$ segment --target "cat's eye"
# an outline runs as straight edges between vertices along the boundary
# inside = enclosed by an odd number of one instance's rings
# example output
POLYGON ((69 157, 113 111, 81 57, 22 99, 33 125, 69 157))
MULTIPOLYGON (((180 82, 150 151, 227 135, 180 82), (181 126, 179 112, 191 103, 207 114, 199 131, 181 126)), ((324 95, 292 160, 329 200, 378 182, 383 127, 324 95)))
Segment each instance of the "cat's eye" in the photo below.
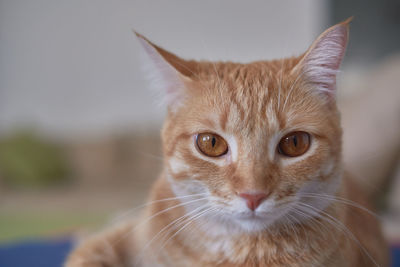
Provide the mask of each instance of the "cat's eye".
POLYGON ((288 134, 281 139, 278 146, 278 151, 282 154, 289 157, 296 157, 302 155, 309 149, 310 145, 310 136, 308 133, 300 131, 296 131, 298 132, 293 132, 288 134))
POLYGON ((228 151, 228 146, 225 140, 220 136, 216 134, 210 133, 201 133, 196 136, 196 144, 199 151, 205 155, 211 157, 218 157, 223 155, 227 153, 228 151))

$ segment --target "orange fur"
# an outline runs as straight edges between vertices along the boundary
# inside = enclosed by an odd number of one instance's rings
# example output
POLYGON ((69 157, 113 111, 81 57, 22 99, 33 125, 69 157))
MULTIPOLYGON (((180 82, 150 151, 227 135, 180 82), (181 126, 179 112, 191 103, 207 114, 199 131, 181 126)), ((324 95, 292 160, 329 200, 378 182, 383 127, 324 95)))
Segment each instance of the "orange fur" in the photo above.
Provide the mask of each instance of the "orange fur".
POLYGON ((167 88, 179 95, 169 102, 169 109, 162 133, 164 160, 164 171, 153 187, 149 201, 159 201, 149 205, 137 222, 126 223, 83 243, 72 253, 66 266, 70 267, 85 266, 377 266, 388 266, 387 251, 377 220, 356 204, 370 208, 363 195, 343 172, 341 156, 341 134, 340 120, 334 97, 334 76, 342 58, 347 40, 348 20, 329 29, 318 38, 306 53, 298 57, 269 61, 262 61, 245 64, 226 62, 199 62, 183 60, 153 44, 138 34, 145 46, 162 71, 168 70, 168 75, 176 75, 173 80, 176 87, 167 88), (312 137, 312 144, 308 152, 297 158, 285 158, 277 152, 276 146, 280 138, 291 131, 307 131, 312 137), (202 132, 211 132, 221 135, 231 145, 228 154, 219 158, 208 158, 195 149, 194 136, 202 132), (245 206, 238 196, 242 192, 262 192, 269 198, 264 203, 272 203, 272 209, 264 205, 265 222, 258 219, 243 219, 237 210, 245 206), (336 53, 333 62, 318 58, 320 53, 325 54, 325 46, 336 53), (322 81, 315 73, 326 78, 322 81))

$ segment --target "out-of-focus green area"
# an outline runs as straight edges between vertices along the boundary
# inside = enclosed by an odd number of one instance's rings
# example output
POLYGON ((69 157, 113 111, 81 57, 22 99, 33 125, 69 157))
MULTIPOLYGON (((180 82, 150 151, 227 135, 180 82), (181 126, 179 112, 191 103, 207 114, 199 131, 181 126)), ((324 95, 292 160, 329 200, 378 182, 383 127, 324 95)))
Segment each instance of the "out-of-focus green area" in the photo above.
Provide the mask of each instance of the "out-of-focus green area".
POLYGON ((130 133, 118 134, 93 138, 81 138, 66 140, 54 140, 28 129, 0 135, 0 243, 22 239, 43 238, 55 236, 72 235, 89 232, 104 224, 118 214, 142 204, 146 197, 150 186, 160 171, 161 161, 160 142, 158 133, 143 134, 139 135, 130 133))
POLYGON ((40 138, 30 131, 24 130, 0 138, 0 176, 6 186, 19 187, 36 187, 52 185, 65 181, 67 177, 68 171, 66 160, 63 154, 61 147, 40 138))
POLYGON ((72 234, 78 229, 95 229, 103 224, 107 218, 107 214, 79 213, 46 213, 42 214, 32 213, 21 213, 17 211, 12 212, 4 212, 0 214, 0 243, 15 240, 23 239, 42 238, 72 234))

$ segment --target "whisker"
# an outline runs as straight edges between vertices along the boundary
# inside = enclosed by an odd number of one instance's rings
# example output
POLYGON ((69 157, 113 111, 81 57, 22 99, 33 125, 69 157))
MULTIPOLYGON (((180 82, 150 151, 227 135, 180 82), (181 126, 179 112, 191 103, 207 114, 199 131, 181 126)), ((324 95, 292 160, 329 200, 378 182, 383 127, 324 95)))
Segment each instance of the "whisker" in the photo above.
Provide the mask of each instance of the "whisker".
POLYGON ((164 242, 159 250, 160 251, 164 248, 169 241, 177 235, 189 225, 196 220, 209 212, 216 209, 215 207, 211 207, 198 213, 186 220, 189 221, 177 231, 170 237, 164 242))
POLYGON ((303 211, 303 210, 297 208, 297 206, 294 206, 293 212, 294 212, 299 215, 308 220, 307 224, 308 223, 313 223, 314 225, 316 224, 318 225, 321 232, 322 232, 321 226, 322 228, 323 226, 328 233, 329 231, 329 229, 327 229, 326 225, 325 225, 321 222, 316 219, 316 218, 320 218, 318 217, 311 216, 311 215, 304 212, 303 211))
MULTIPOLYGON (((291 218, 294 219, 294 216, 293 216, 288 213, 286 214, 285 215, 285 216, 289 216, 290 218, 287 218, 289 222, 289 226, 291 227, 293 233, 294 233, 296 240, 297 244, 300 244, 300 240, 298 234, 298 232, 294 226, 294 223, 289 219, 291 218)), ((290 232, 289 229, 288 232, 290 232)), ((286 224, 285 225, 286 227, 286 224)))
POLYGON ((379 219, 381 219, 381 217, 376 213, 368 209, 356 202, 343 198, 338 197, 331 195, 327 195, 312 193, 302 193, 301 196, 313 198, 318 198, 330 200, 334 201, 338 203, 346 204, 353 207, 360 209, 373 216, 379 219))
POLYGON ((158 160, 163 161, 164 158, 160 155, 151 154, 151 153, 140 151, 138 151, 138 153, 144 156, 156 159, 158 160))
POLYGON ((183 196, 173 197, 156 200, 148 202, 134 208, 127 211, 122 214, 119 215, 112 221, 115 222, 119 221, 129 216, 138 210, 148 206, 151 205, 158 203, 175 200, 179 200, 183 199, 190 198, 198 196, 205 196, 209 194, 207 193, 199 193, 197 194, 185 195, 183 196))
POLYGON ((154 235, 152 239, 148 241, 139 254, 138 258, 136 263, 140 263, 141 260, 144 255, 145 250, 164 232, 169 228, 175 224, 176 224, 181 221, 185 221, 185 217, 189 217, 190 215, 199 211, 200 210, 204 209, 207 205, 202 205, 204 206, 201 206, 188 213, 187 213, 180 217, 174 220, 164 227, 155 235, 154 235))
MULTIPOLYGON (((372 256, 370 254, 361 243, 349 229, 341 222, 340 221, 329 214, 312 206, 305 203, 299 202, 298 203, 298 204, 304 207, 312 210, 319 215, 323 215, 323 216, 319 218, 323 218, 327 221, 331 223, 333 225, 339 226, 338 229, 341 230, 347 234, 359 247, 365 254, 374 264, 374 265, 379 267, 379 266, 372 256)), ((302 211, 308 211, 306 210, 302 209, 304 210, 302 211)))
MULTIPOLYGON (((304 234, 306 235, 307 243, 309 242, 309 238, 307 234, 307 232, 304 227, 302 223, 295 217, 293 215, 293 219, 296 220, 298 226, 299 225, 302 229, 304 234)), ((291 216, 290 214, 287 215, 291 216)), ((300 242, 299 243, 300 245, 300 242)))
POLYGON ((124 239, 131 234, 136 231, 139 227, 153 219, 158 216, 166 212, 175 208, 181 207, 185 205, 199 201, 208 199, 208 197, 203 197, 205 198, 201 198, 189 201, 172 206, 158 212, 157 212, 144 220, 135 225, 135 226, 122 237, 116 240, 112 245, 114 246, 119 242, 124 239))
MULTIPOLYGON (((317 218, 324 220, 324 218, 318 217, 313 217, 313 216, 303 212, 303 210, 300 210, 295 207, 295 208, 293 211, 302 216, 306 218, 307 218, 309 224, 311 223, 314 225, 318 226, 318 229, 321 234, 321 237, 324 238, 326 233, 327 234, 334 238, 329 240, 336 240, 336 238, 334 235, 333 231, 332 231, 328 228, 326 224, 322 223, 319 219, 318 221, 317 218)), ((329 223, 329 224, 335 227, 337 227, 330 222, 329 223)), ((342 250, 339 250, 341 254, 343 253, 342 250)))
POLYGON ((307 71, 302 71, 297 77, 293 83, 292 84, 290 88, 287 96, 286 96, 282 110, 285 110, 286 105, 289 98, 294 88, 294 87, 300 79, 306 72, 307 71))
POLYGON ((164 213, 172 209, 183 206, 187 204, 188 204, 202 200, 205 200, 209 198, 207 197, 203 197, 205 198, 201 198, 189 201, 172 206, 158 212, 154 214, 145 220, 140 223, 139 225, 143 224, 147 222, 148 222, 155 217, 164 213))
POLYGON ((282 58, 280 64, 281 62, 280 75, 278 86, 278 94, 277 109, 279 113, 280 111, 280 100, 282 84, 282 80, 284 65, 284 58, 282 58))
MULTIPOLYGON (((316 225, 315 226, 319 228, 316 230, 322 233, 321 235, 322 237, 324 232, 325 234, 326 232, 331 233, 331 231, 325 231, 323 232, 322 226, 323 228, 324 226, 325 230, 328 228, 323 223, 317 220, 316 219, 316 218, 310 216, 305 213, 299 211, 295 205, 292 210, 295 214, 308 219, 307 225, 312 226, 316 225)), ((297 248, 299 249, 302 248, 301 250, 302 254, 307 253, 307 251, 304 246, 301 246, 297 248)), ((296 219, 297 223, 298 221, 297 225, 302 224, 304 223, 299 222, 296 217, 289 214, 286 215, 288 215, 295 219, 296 219)), ((309 243, 309 237, 306 232, 303 233, 306 235, 307 243, 309 243)), ((301 243, 298 237, 297 239, 297 244, 302 244, 302 241, 301 243)), ((296 235, 298 234, 298 232, 294 230, 293 230, 296 235)), ((292 228, 294 229, 293 225, 292 228)), ((304 227, 303 230, 304 232, 304 227)), ((314 229, 316 228, 311 228, 314 229)))

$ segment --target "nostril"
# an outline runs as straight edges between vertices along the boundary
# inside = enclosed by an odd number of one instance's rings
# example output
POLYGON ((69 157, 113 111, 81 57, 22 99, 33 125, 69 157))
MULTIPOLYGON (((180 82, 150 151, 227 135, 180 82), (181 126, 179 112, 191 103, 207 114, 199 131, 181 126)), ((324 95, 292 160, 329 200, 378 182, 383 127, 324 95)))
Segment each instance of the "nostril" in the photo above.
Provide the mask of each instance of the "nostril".
POLYGON ((239 196, 245 199, 247 204, 248 208, 254 211, 262 202, 268 195, 264 193, 240 193, 239 196))

